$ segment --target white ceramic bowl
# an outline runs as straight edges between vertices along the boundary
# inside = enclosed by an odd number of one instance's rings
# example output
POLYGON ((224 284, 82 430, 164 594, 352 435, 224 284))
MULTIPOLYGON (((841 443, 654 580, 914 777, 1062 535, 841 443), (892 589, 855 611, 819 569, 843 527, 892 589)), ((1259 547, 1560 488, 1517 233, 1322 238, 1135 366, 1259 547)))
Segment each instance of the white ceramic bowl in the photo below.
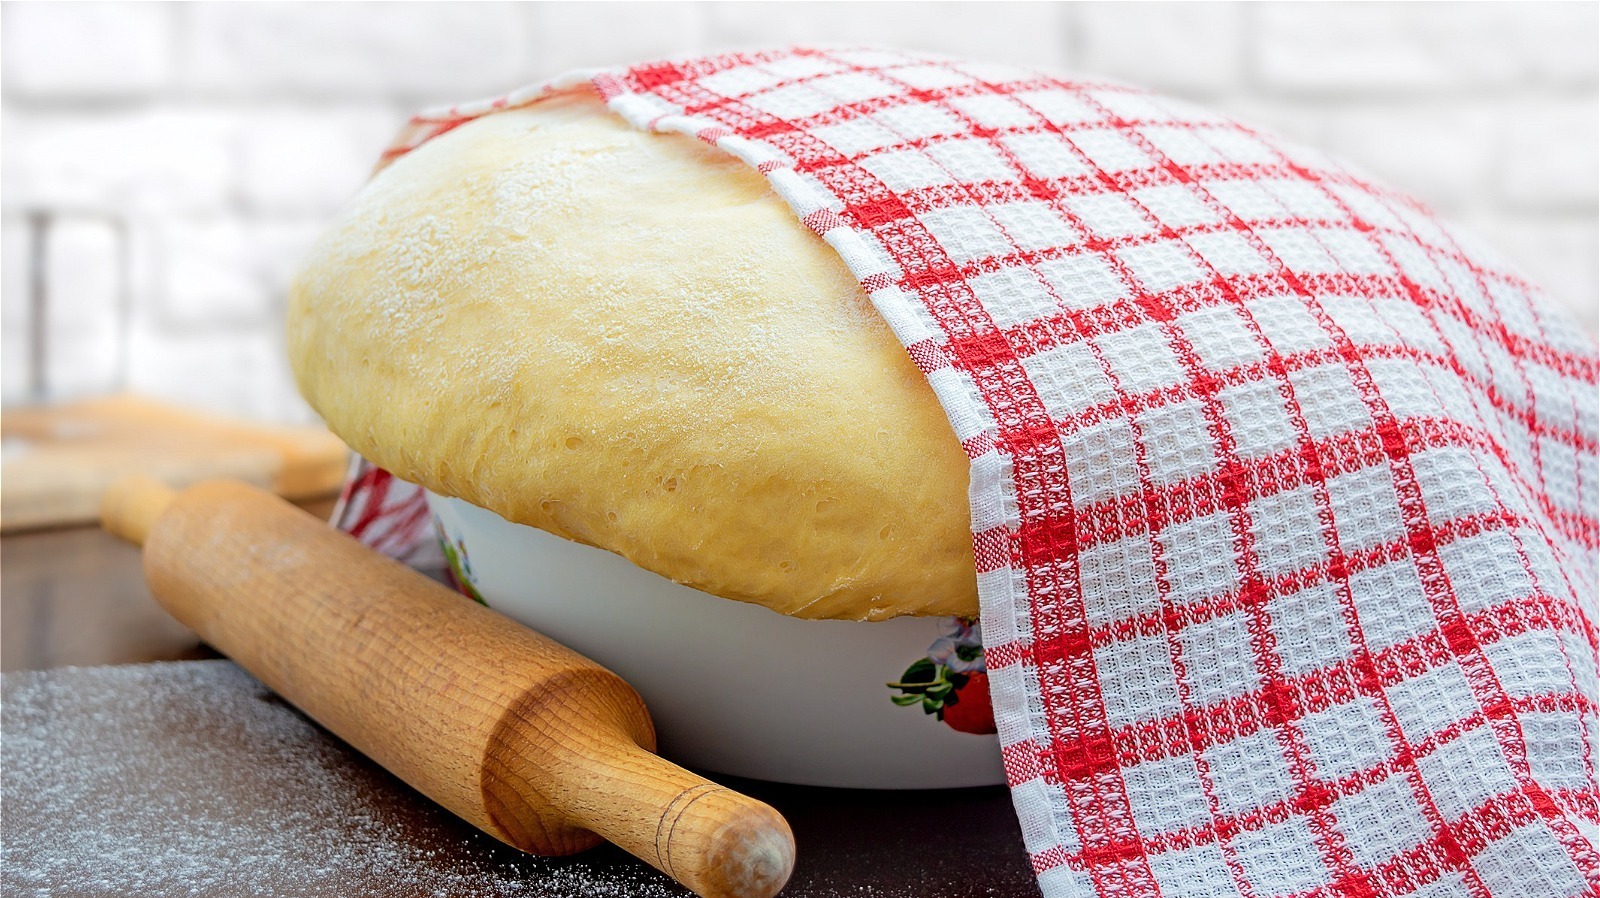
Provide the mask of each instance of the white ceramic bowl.
POLYGON ((430 506, 455 562, 487 604, 609 667, 640 691, 657 725, 660 754, 689 767, 744 777, 811 785, 885 789, 962 787, 1003 783, 1004 777, 997 737, 959 732, 916 705, 896 706, 890 687, 951 626, 949 618, 902 618, 881 622, 806 621, 689 588, 645 570, 616 555, 516 524, 462 500, 429 494, 430 506))

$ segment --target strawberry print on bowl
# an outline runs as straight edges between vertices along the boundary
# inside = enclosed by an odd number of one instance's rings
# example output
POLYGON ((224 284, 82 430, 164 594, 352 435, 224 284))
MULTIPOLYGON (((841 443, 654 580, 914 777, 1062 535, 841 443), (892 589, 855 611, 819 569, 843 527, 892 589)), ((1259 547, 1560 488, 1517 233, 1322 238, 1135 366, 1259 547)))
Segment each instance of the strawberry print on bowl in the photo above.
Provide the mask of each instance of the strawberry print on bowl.
POLYGON ((438 542, 446 562, 445 574, 450 586, 465 596, 483 605, 488 604, 477 588, 467 548, 463 540, 450 535, 441 521, 435 515, 434 526, 438 542))
POLYGON ((981 735, 995 734, 996 730, 983 655, 980 627, 977 621, 958 617, 951 617, 941 620, 941 635, 930 645, 927 656, 912 663, 898 680, 887 685, 901 694, 890 696, 894 704, 907 707, 920 704, 925 714, 932 715, 956 731, 981 735))

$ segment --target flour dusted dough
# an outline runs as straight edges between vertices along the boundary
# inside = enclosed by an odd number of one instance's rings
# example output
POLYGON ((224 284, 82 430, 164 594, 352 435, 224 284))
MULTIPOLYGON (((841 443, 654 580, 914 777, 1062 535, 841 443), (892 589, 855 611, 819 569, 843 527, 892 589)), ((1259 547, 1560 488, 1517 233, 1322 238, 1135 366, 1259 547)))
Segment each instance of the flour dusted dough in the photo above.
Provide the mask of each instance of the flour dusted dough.
POLYGON ((401 477, 564 537, 607 549, 678 582, 803 618, 882 619, 904 614, 977 614, 967 496, 967 460, 928 385, 836 254, 804 226, 752 168, 688 137, 639 132, 582 95, 479 118, 423 145, 377 174, 316 245, 292 289, 288 337, 296 377, 306 398, 356 451, 401 477))

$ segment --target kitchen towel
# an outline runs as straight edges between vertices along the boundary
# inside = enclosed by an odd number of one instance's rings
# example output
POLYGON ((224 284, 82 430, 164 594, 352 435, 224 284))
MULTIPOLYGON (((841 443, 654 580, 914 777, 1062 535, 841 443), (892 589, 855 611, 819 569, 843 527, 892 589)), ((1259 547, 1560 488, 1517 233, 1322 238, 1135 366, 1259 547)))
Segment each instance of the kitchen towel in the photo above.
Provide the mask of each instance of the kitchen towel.
MULTIPOLYGON (((1032 863, 1046 896, 1562 896, 1600 893, 1596 627, 1597 479, 1596 345, 1536 288, 1472 239, 1353 168, 1197 107, 1110 82, 1066 80, 1005 65, 878 49, 791 48, 578 72, 495 99, 416 116, 385 155, 387 161, 473 118, 570 90, 597 90, 612 110, 640 128, 693 135, 758 168, 804 223, 837 250, 928 379, 972 461, 970 498, 987 666, 1008 778, 1032 863)), ((421 492, 362 465, 340 519, 399 554, 424 533, 421 492)))

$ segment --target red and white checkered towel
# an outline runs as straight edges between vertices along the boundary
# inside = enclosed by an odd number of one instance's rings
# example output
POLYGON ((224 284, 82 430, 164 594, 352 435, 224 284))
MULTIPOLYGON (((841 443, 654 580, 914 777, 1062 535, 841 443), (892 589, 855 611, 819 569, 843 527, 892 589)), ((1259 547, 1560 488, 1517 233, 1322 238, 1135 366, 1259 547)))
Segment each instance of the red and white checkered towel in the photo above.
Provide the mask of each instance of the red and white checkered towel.
POLYGON ((478 115, 590 86, 636 126, 697 136, 758 168, 809 227, 838 251, 928 378, 972 460, 971 508, 990 684, 1015 805, 1041 888, 1049 896, 1561 896, 1600 893, 1596 769, 1597 361, 1594 343, 1516 272, 1409 200, 1334 162, 1200 109, 1116 84, 1066 81, 1007 66, 877 50, 792 49, 581 72, 495 100, 416 117, 389 153, 391 158, 478 115))

